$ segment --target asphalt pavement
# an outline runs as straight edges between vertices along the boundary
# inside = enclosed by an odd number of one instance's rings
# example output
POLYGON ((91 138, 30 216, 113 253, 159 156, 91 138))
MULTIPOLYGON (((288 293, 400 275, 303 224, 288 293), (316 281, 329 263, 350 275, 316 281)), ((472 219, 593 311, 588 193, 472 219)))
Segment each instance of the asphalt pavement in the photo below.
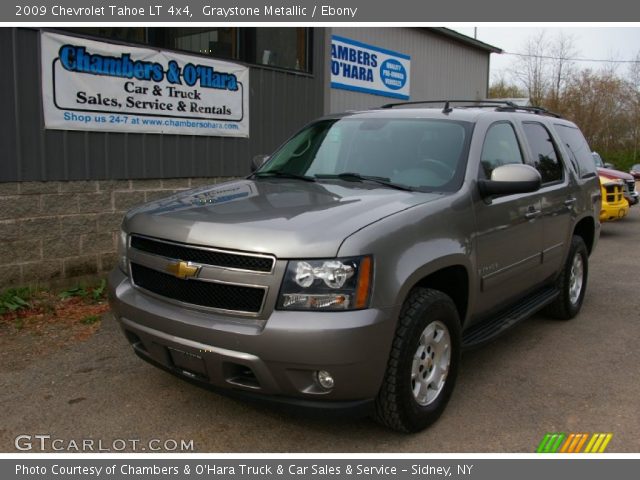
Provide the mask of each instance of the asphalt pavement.
POLYGON ((191 385, 136 358, 111 316, 106 314, 99 331, 92 338, 46 355, 25 351, 29 361, 0 364, 0 452, 16 452, 16 436, 22 449, 32 444, 32 451, 59 449, 72 452, 88 439, 95 449, 147 451, 151 448, 180 451, 180 440, 197 452, 533 452, 546 432, 614 433, 607 452, 640 452, 640 286, 637 282, 640 269, 640 206, 635 206, 625 220, 603 225, 600 243, 591 258, 588 290, 581 314, 567 323, 536 315, 488 345, 464 354, 457 386, 445 413, 437 423, 422 433, 407 435, 390 431, 367 419, 296 416, 284 411, 231 399, 191 385))

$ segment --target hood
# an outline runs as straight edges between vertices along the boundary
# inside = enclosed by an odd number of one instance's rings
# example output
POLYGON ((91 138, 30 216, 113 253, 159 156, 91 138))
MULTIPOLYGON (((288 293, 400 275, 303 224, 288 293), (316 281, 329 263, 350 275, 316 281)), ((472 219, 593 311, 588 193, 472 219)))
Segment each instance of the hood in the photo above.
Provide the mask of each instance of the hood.
POLYGON ((182 192, 166 199, 155 201, 133 209, 125 217, 124 228, 129 232, 186 243, 239 250, 273 254, 280 258, 325 257, 335 256, 343 240, 351 234, 382 218, 443 196, 435 193, 406 192, 365 183, 345 182, 332 182, 314 183, 295 180, 266 178, 257 180, 239 180, 182 192))
POLYGON ((618 185, 622 186, 624 185, 624 181, 623 180, 619 178, 609 177, 603 175, 599 175, 599 178, 602 185, 618 185))
POLYGON ((597 169, 599 175, 605 177, 613 179, 634 180, 634 178, 631 174, 617 170, 606 168, 599 167, 597 169))

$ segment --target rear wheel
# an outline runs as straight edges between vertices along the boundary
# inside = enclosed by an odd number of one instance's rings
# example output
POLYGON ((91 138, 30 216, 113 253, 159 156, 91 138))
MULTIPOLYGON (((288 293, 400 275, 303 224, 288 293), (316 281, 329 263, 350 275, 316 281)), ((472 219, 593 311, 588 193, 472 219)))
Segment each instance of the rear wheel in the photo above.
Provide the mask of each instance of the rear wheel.
POLYGON ((559 277, 557 283, 559 294, 555 301, 546 308, 545 313, 554 318, 565 320, 571 319, 577 315, 581 308, 586 290, 588 274, 588 252, 585 244, 582 238, 578 236, 573 236, 571 246, 567 260, 559 277))
POLYGON ((460 355, 460 321, 456 307, 448 296, 437 290, 418 288, 410 294, 402 309, 382 387, 376 400, 376 419, 388 427, 405 432, 415 432, 423 429, 435 421, 442 413, 450 397, 456 379, 460 355))

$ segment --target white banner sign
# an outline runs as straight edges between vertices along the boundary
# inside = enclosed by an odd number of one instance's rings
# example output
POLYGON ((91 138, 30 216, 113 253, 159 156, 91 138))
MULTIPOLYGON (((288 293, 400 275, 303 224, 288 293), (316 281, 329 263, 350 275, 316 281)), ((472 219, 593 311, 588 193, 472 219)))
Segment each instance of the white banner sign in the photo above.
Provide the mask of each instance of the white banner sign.
POLYGON ((160 133, 244 137, 249 137, 249 69, 241 65, 217 60, 131 46, 114 44, 44 32, 41 36, 43 96, 45 127, 49 129, 160 133))
POLYGON ((333 34, 331 42, 331 87, 335 88, 384 96, 406 100, 410 99, 410 56, 342 37, 333 34))

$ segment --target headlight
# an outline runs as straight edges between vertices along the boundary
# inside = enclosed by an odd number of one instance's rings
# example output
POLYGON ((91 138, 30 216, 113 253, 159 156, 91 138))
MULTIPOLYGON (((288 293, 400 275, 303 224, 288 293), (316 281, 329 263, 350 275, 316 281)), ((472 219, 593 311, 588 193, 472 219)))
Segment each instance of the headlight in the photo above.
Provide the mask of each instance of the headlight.
POLYGON ((127 254, 127 233, 121 229, 118 235, 117 248, 117 254, 118 266, 122 272, 128 275, 127 254))
POLYGON ((278 302, 278 308, 285 310, 354 310, 368 307, 373 267, 371 256, 319 260, 295 260, 289 261, 283 282, 278 302))

